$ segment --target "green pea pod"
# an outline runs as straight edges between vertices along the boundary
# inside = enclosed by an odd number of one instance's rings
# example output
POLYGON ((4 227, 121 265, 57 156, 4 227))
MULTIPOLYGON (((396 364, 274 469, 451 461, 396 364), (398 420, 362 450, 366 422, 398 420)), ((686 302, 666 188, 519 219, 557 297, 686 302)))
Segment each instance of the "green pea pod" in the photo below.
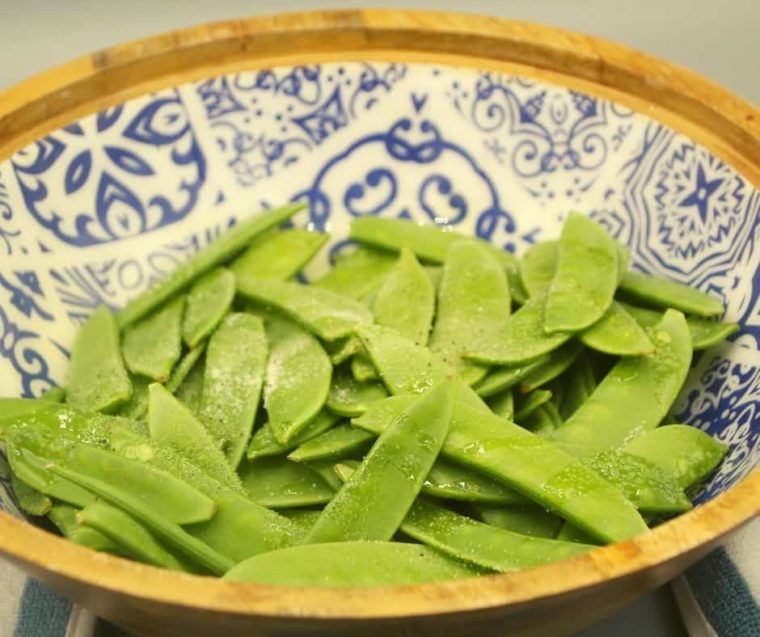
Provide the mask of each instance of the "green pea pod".
POLYGON ((536 368, 525 376, 520 382, 520 390, 524 393, 530 392, 541 387, 563 373, 569 368, 582 352, 582 346, 575 341, 571 341, 553 352, 544 364, 536 368))
POLYGON ((291 521, 297 529, 297 533, 299 540, 294 543, 300 543, 300 539, 306 536, 311 529, 321 513, 320 509, 300 508, 290 508, 288 509, 280 509, 279 513, 291 521))
POLYGON ((361 351, 352 358, 350 367, 353 378, 360 383, 365 383, 379 379, 379 375, 377 371, 368 356, 364 351, 361 351))
POLYGON ((291 204, 281 208, 260 213, 244 220, 198 252, 178 267, 164 280, 144 292, 122 309, 118 316, 118 323, 122 328, 143 317, 175 295, 190 286, 197 277, 230 259, 248 245, 253 238, 269 229, 279 225, 304 208, 305 204, 291 204))
POLYGON ((377 383, 358 383, 346 369, 338 369, 334 371, 326 405, 327 409, 340 416, 349 417, 359 416, 366 410, 368 405, 377 400, 387 397, 388 393, 382 385, 377 383))
POLYGON ((443 273, 443 268, 440 266, 434 266, 426 265, 424 267, 425 271, 433 286, 434 290, 438 291, 443 273))
POLYGON ((265 307, 275 309, 285 314, 292 320, 324 340, 333 341, 351 335, 358 326, 372 323, 372 314, 363 304, 351 298, 327 289, 293 283, 262 279, 248 276, 238 276, 237 281, 239 293, 265 307))
POLYGON ((182 319, 185 303, 184 297, 178 297, 125 329, 122 347, 122 351, 126 365, 133 373, 143 375, 160 382, 165 382, 169 377, 174 366, 181 354, 181 341, 182 319))
POLYGON ((612 303, 618 280, 618 251, 616 243, 600 225, 584 215, 571 213, 564 224, 559 243, 556 270, 547 292, 543 327, 547 333, 568 332, 577 332, 589 327, 600 319, 612 303))
POLYGON ((207 342, 203 341, 185 354, 173 371, 165 386, 167 390, 173 394, 177 393, 178 390, 183 384, 186 379, 196 367, 199 361, 205 352, 207 342))
POLYGON ((463 354, 478 344, 473 335, 480 333, 488 334, 497 332, 511 311, 511 302, 508 283, 504 270, 492 252, 483 244, 465 241, 452 244, 446 258, 439 292, 436 318, 430 346, 469 384, 477 383, 486 375, 488 367, 462 359, 463 354))
MULTIPOLYGON (((692 346, 694 350, 704 350, 719 344, 729 336, 739 330, 739 325, 735 323, 724 323, 699 317, 687 316, 686 320, 692 337, 692 346)), ((659 311, 636 307, 628 304, 621 304, 632 317, 643 327, 654 327, 661 319, 663 314, 659 311)))
POLYGON ((166 389, 158 384, 152 384, 149 390, 149 427, 151 439, 158 444, 170 449, 175 453, 186 458, 207 474, 229 489, 240 492, 242 488, 240 481, 221 450, 201 423, 197 421, 189 409, 185 406, 166 389))
POLYGON ((132 393, 132 387, 120 352, 118 328, 113 316, 106 306, 99 306, 79 330, 73 345, 67 380, 67 389, 66 400, 71 406, 90 411, 111 411, 129 399, 132 393))
POLYGON ((550 401, 538 406, 526 419, 520 421, 523 425, 533 433, 539 436, 546 437, 550 436, 556 429, 562 426, 563 421, 555 405, 550 401))
POLYGON ((132 394, 129 400, 121 404, 117 409, 113 411, 114 415, 135 420, 144 420, 147 413, 148 405, 148 386, 154 381, 144 376, 130 374, 130 379, 132 386, 132 394))
POLYGON ((339 422, 340 418, 336 415, 327 411, 322 411, 309 422, 300 433, 295 436, 286 444, 282 444, 277 441, 269 421, 265 423, 253 435, 246 454, 249 460, 286 454, 296 448, 302 443, 312 439, 329 430, 339 422))
MULTIPOLYGON (((326 483, 336 491, 340 489, 343 483, 336 472, 334 459, 326 459, 324 460, 316 460, 304 463, 310 468, 319 474, 326 483)), ((360 454, 355 454, 347 458, 341 459, 341 462, 352 462, 356 461, 358 466, 358 458, 355 457, 360 454)))
POLYGON ((298 462, 307 462, 316 460, 331 459, 335 460, 344 458, 358 450, 365 449, 376 436, 344 424, 335 427, 303 443, 288 455, 288 459, 298 462))
POLYGON ((79 525, 76 518, 79 509, 65 504, 56 504, 51 510, 48 516, 64 537, 77 544, 94 550, 118 555, 122 555, 119 548, 105 535, 93 528, 79 525))
POLYGON ((65 402, 66 396, 66 387, 54 386, 44 392, 38 399, 42 400, 55 403, 61 403, 65 402))
POLYGON ((361 342, 355 336, 351 336, 344 339, 325 344, 325 348, 330 358, 331 363, 336 366, 343 363, 362 350, 361 342))
POLYGON ((608 374, 593 393, 553 435, 552 439, 570 453, 580 457, 592 456, 601 451, 622 446, 632 438, 656 427, 666 415, 682 386, 690 365, 692 353, 690 334, 684 317, 679 311, 669 310, 650 334, 657 351, 649 356, 621 359, 608 374))
POLYGON ((353 476, 343 486, 324 510, 306 539, 307 543, 337 542, 355 539, 370 540, 390 540, 418 494, 447 434, 451 417, 450 387, 444 384, 425 394, 409 406, 380 436, 353 476))
POLYGON ((487 403, 492 412, 496 415, 506 420, 513 421, 514 417, 514 397, 511 389, 507 389, 501 393, 490 397, 487 403))
POLYGON ((552 397, 552 392, 549 390, 543 390, 539 389, 531 392, 525 395, 518 395, 518 399, 515 406, 515 421, 519 423, 525 422, 538 408, 548 403, 552 397))
POLYGON ((397 255, 386 252, 365 247, 359 247, 356 251, 340 259, 327 274, 313 282, 314 286, 332 291, 359 300, 377 288, 393 267, 397 260, 397 255))
POLYGON ((335 492, 318 474, 307 466, 278 457, 259 459, 253 462, 243 462, 239 470, 242 482, 249 498, 260 505, 272 508, 299 507, 325 504, 331 500, 335 492))
POLYGON ((699 483, 716 468, 727 452, 727 446, 718 442, 707 434, 694 427, 682 425, 666 425, 644 433, 622 447, 623 452, 642 458, 659 467, 675 479, 682 488, 686 489, 699 483))
POLYGON ((414 504, 401 527, 405 534, 451 556, 483 568, 504 572, 516 571, 568 558, 590 550, 595 547, 520 534, 486 524, 458 514, 420 499, 414 504))
POLYGON ((332 370, 327 354, 315 338, 291 322, 278 320, 267 323, 267 335, 270 341, 271 353, 267 366, 264 390, 264 399, 271 429, 278 442, 285 444, 301 432, 320 411, 326 402, 330 386, 332 370))
POLYGON ((550 539, 556 538, 564 522, 561 518, 535 505, 519 506, 508 506, 478 503, 474 505, 475 510, 482 521, 489 525, 527 536, 550 539))
MULTIPOLYGON (((205 372, 205 357, 201 356, 188 372, 184 378, 173 392, 178 399, 190 409, 196 416, 200 413, 201 409, 205 372)), ((175 372, 183 365, 180 363, 175 372)))
POLYGON ((231 271, 224 268, 217 268, 200 277, 193 285, 187 295, 186 304, 182 326, 182 336, 185 343, 192 348, 196 347, 213 332, 230 309, 235 295, 236 285, 235 276, 231 271))
POLYGON ((159 543, 153 535, 142 525, 133 518, 119 509, 102 502, 94 502, 77 513, 76 517, 79 524, 96 530, 103 534, 117 546, 120 553, 138 561, 172 570, 183 571, 188 570, 175 556, 159 543))
POLYGON ((620 356, 638 356, 650 354, 654 351, 654 346, 645 331, 620 303, 613 301, 601 319, 580 334, 580 339, 583 344, 592 349, 608 354, 620 356))
POLYGON ((626 276, 630 260, 629 252, 627 246, 621 243, 616 241, 617 254, 618 258, 617 281, 618 286, 626 276))
POLYGON ((403 585, 417 584, 474 577, 483 571, 464 564, 428 547, 408 543, 355 541, 296 546, 256 556, 238 564, 225 575, 225 579, 245 582, 291 586, 340 588, 403 585))
POLYGON ((531 374, 544 366, 550 359, 549 355, 543 355, 530 362, 510 367, 503 367, 493 368, 486 377, 474 385, 475 390, 479 396, 486 398, 496 395, 517 385, 531 374))
POLYGON ((322 247, 329 238, 328 234, 293 228, 276 232, 272 234, 259 237, 254 241, 247 251, 237 258, 230 267, 235 276, 250 276, 269 279, 286 280, 297 274, 314 256, 322 247))
POLYGON ((498 331, 482 335, 478 343, 473 345, 470 351, 464 355, 469 359, 488 364, 513 366, 533 361, 557 349, 571 337, 571 333, 555 332, 548 335, 544 329, 544 310, 546 297, 530 297, 504 324, 498 331))
POLYGON ((527 250, 520 261, 519 265, 521 282, 530 297, 534 297, 544 295, 549 287, 556 270, 559 241, 544 241, 533 245, 527 250))
MULTIPOLYGON (((561 398, 558 403, 558 408, 562 419, 566 420, 582 405, 595 390, 597 385, 593 369, 587 356, 581 355, 568 371, 560 378, 561 398)), ((553 384, 553 390, 557 396, 556 384, 553 384)))
POLYGON ((13 472, 10 476, 13 494, 19 507, 24 513, 34 516, 43 516, 48 514, 52 507, 52 502, 49 497, 24 481, 13 472))
POLYGON ((220 445, 230 466, 234 469, 240 461, 248 443, 259 403, 268 350, 264 327, 259 318, 245 313, 234 313, 227 316, 210 339, 206 354, 204 378, 199 419, 205 426, 214 441, 220 445))
POLYGON ((598 540, 586 533, 582 530, 568 522, 565 522, 556 537, 556 539, 564 541, 590 545, 599 544, 598 540))
POLYGON ((632 272, 628 272, 620 284, 620 292, 625 298, 640 301, 646 304, 665 309, 671 308, 682 312, 705 317, 717 316, 723 313, 724 309, 720 299, 695 289, 673 281, 632 272))

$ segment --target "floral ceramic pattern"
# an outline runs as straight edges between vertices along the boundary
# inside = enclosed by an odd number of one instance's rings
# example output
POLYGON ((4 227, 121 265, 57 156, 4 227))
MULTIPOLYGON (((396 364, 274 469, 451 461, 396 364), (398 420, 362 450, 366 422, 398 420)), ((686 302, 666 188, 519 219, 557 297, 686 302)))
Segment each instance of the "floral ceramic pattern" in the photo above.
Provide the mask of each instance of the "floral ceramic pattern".
POLYGON ((316 274, 335 251, 343 249, 350 219, 363 215, 401 217, 450 225, 519 253, 537 239, 554 236, 569 209, 586 210, 631 248, 633 265, 642 271, 657 272, 722 296, 727 306, 727 318, 741 322, 743 330, 729 345, 702 354, 674 411, 674 417, 701 428, 732 446, 728 457, 699 498, 707 500, 747 474, 760 454, 760 287, 757 252, 760 239, 760 194, 734 169, 682 135, 611 102, 546 83, 474 70, 384 63, 332 63, 319 66, 266 69, 215 77, 145 96, 67 126, 0 163, 0 379, 4 394, 31 396, 64 379, 69 345, 79 324, 100 302, 118 308, 246 213, 289 200, 304 200, 310 207, 293 222, 329 231, 333 238, 305 276, 316 274))

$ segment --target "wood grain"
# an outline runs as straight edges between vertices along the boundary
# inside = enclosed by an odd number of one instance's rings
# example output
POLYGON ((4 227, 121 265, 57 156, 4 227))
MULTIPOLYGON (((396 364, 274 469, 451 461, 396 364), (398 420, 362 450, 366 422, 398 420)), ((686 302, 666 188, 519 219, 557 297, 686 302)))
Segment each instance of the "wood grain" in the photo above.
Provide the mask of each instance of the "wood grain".
MULTIPOLYGON (((753 106, 691 72, 602 40, 542 26, 465 15, 373 10, 305 13, 210 24, 110 48, 43 73, 0 94, 0 160, 29 143, 71 121, 146 92, 236 70, 337 60, 403 60, 498 70, 555 82, 622 103, 685 133, 732 165, 755 185, 760 186, 760 113, 753 106)), ((294 630, 316 634, 377 636, 500 635, 561 635, 578 630, 683 571, 728 533, 760 512, 760 468, 716 499, 638 538, 562 562, 522 572, 440 584, 384 589, 381 594, 357 590, 292 589, 241 584, 168 572, 84 549, 4 513, 0 513, 0 553, 84 606, 142 635, 292 635, 294 630)))

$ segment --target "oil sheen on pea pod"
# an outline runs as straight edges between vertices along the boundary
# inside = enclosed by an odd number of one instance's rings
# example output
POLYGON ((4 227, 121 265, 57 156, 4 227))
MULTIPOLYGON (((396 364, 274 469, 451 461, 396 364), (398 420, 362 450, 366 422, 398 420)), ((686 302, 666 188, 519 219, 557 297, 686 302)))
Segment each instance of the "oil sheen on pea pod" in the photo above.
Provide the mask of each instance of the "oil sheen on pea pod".
POLYGON ((282 223, 304 208, 304 204, 290 204, 278 209, 262 212, 242 221, 212 242, 175 269, 167 278, 144 292, 120 311, 117 318, 120 327, 124 327, 143 317, 175 295, 190 286, 197 277, 232 258, 249 244, 254 237, 282 223))
POLYGON ((693 288, 674 281, 632 272, 628 272, 621 282, 620 291, 625 298, 638 301, 664 309, 672 308, 690 314, 706 317, 718 316, 723 313, 724 309, 723 305, 719 299, 693 288))
POLYGON ((534 504, 519 506, 509 506, 478 503, 473 506, 478 516, 486 524, 524 535, 550 539, 555 539, 563 523, 563 519, 534 504))
POLYGON ((650 354, 654 351, 654 346, 645 331, 620 303, 613 301, 609 308, 599 320, 580 334, 580 341, 589 348, 611 355, 622 356, 638 356, 650 354))
POLYGON ((360 247, 352 253, 342 257, 334 265, 327 274, 313 282, 313 286, 326 289, 359 300, 363 298, 377 288, 397 262, 397 255, 392 253, 365 247, 360 247))
POLYGON ((238 292, 243 296, 266 308, 276 309, 307 330, 326 341, 333 341, 351 335, 358 326, 372 323, 372 315, 368 308, 360 302, 350 297, 322 288, 294 283, 263 279, 246 275, 237 277, 238 292))
POLYGON ((266 380, 264 388, 264 402, 272 431, 278 443, 285 444, 302 431, 324 406, 329 392, 332 370, 328 355, 314 337, 294 323, 283 320, 272 320, 267 323, 267 335, 270 343, 271 351, 266 370, 266 380))
POLYGON ((382 433, 357 470, 326 507, 305 540, 309 543, 339 542, 353 540, 390 540, 419 493, 447 435, 451 416, 452 402, 449 394, 452 388, 444 384, 421 396, 382 433))
POLYGON ((260 278, 286 280, 297 274, 316 254, 329 238, 328 234, 292 228, 258 237, 247 250, 229 266, 235 276, 246 274, 260 278))
POLYGON ((302 443, 312 439, 333 428, 342 418, 328 411, 323 410, 313 418, 309 422, 300 432, 285 444, 279 443, 275 437, 270 423, 266 422, 254 432, 247 450, 246 455, 249 460, 265 457, 284 455, 296 448, 302 443))
POLYGON ((236 287, 235 277, 231 271, 224 268, 218 268, 209 272, 197 280, 187 294, 186 305, 182 325, 182 338, 189 347, 194 348, 210 335, 228 312, 234 298, 236 287))
POLYGON ((281 457, 262 458, 252 462, 243 462, 239 468, 240 476, 247 494, 252 501, 269 508, 299 507, 321 505, 330 501, 335 492, 318 473, 307 466, 281 457))
POLYGON ((258 317, 245 313, 234 313, 227 316, 210 339, 206 355, 204 378, 199 418, 213 439, 220 446, 232 468, 236 467, 243 455, 249 439, 258 407, 268 352, 268 346, 262 321, 258 317))
POLYGON ((469 241, 461 241, 452 245, 447 255, 438 293, 437 312, 430 347, 455 369, 461 378, 469 384, 477 383, 487 374, 488 367, 464 359, 463 354, 471 349, 485 335, 497 333, 511 312, 511 301, 508 283, 504 270, 492 252, 485 245, 469 241))
POLYGON ((296 586, 341 588, 419 584, 473 577, 482 574, 483 570, 450 558, 436 550, 410 543, 352 541, 326 544, 310 544, 292 547, 259 555, 238 564, 225 575, 225 579, 252 583, 296 586))
POLYGON ((626 453, 640 457, 657 466, 674 478, 682 488, 687 489, 699 483, 716 468, 727 452, 727 446, 717 441, 703 431, 691 426, 673 424, 659 427, 635 438, 621 449, 626 453))
POLYGON ((606 449, 619 448, 637 436, 657 427, 669 411, 683 384, 691 362, 692 353, 690 333, 683 314, 670 309, 649 334, 657 350, 651 355, 621 359, 606 376, 593 393, 552 436, 552 440, 570 453, 578 457, 592 456, 606 449))
POLYGON ((573 332, 585 329, 599 320, 611 304, 618 282, 618 251, 616 243, 601 226, 586 216, 576 213, 571 213, 564 224, 559 243, 556 270, 547 292, 543 326, 546 333, 573 332))
POLYGON ((79 330, 72 349, 67 381, 67 403, 81 409, 91 411, 112 411, 131 397, 132 387, 123 361, 119 344, 119 334, 115 319, 107 307, 100 305, 79 330))
POLYGON ((126 365, 133 373, 143 375, 159 382, 165 382, 169 377, 174 366, 181 354, 181 328, 185 302, 184 297, 178 297, 125 329, 122 350, 126 365))

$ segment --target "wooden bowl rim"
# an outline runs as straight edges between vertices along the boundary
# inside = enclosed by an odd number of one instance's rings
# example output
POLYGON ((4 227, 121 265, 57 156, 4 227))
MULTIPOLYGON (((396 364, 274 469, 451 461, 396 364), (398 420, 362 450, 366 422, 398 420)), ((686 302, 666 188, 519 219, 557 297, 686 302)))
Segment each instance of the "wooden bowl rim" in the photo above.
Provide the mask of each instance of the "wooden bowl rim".
MULTIPOLYGON (((741 170, 753 184, 760 184, 760 110, 696 74, 604 40, 544 26, 473 15, 417 11, 351 10, 285 14, 201 25, 109 48, 32 77, 0 94, 0 159, 69 121, 143 93, 233 69, 293 63, 293 41, 301 41, 300 54, 322 59, 381 58, 493 67, 503 64, 530 75, 534 73, 635 105, 656 104, 647 114, 689 134, 741 170)), ((760 512, 760 472, 759 468, 711 501, 639 537, 598 549, 573 559, 519 572, 427 585, 384 588, 381 595, 368 594, 366 589, 305 589, 244 584, 171 572, 84 549, 4 512, 0 512, 0 553, 31 571, 106 589, 131 598, 203 611, 262 617, 356 619, 425 616, 540 603, 556 596, 622 578, 689 554, 696 556, 760 512)))

